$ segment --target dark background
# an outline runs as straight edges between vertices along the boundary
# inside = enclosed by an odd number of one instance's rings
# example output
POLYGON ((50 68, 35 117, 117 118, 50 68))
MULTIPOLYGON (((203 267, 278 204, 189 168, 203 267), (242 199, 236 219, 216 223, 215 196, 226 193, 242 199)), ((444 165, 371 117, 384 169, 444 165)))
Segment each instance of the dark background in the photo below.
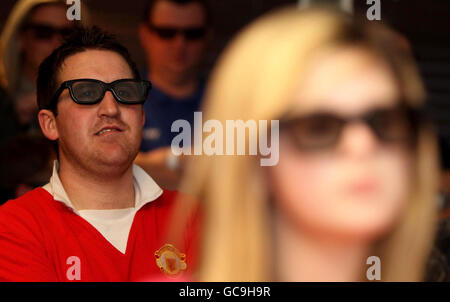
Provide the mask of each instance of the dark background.
MULTIPOLYGON (((204 65, 204 69, 210 69, 213 65, 218 55, 232 36, 241 28, 255 18, 267 11, 276 7, 286 4, 295 4, 297 0, 209 0, 212 14, 214 26, 214 33, 212 42, 207 51, 204 65)), ((120 40, 129 50, 138 65, 143 65, 145 62, 144 54, 139 44, 137 27, 143 16, 143 11, 147 0, 80 0, 89 8, 90 14, 90 20, 93 25, 97 25, 117 35, 120 40)), ((5 22, 9 12, 15 4, 16 0, 1 0, 0 7, 0 29, 5 22)))
MULTIPOLYGON (((381 15, 382 21, 390 24, 407 37, 411 44, 425 82, 429 97, 428 107, 442 137, 441 144, 444 155, 450 154, 450 133, 450 0, 381 0, 381 15)), ((245 25, 255 18, 276 7, 286 4, 296 4, 297 0, 210 0, 214 25, 214 35, 204 60, 203 69, 206 73, 211 69, 215 61, 229 40, 245 25)), ((91 22, 116 34, 121 41, 128 47, 138 65, 142 66, 145 62, 144 55, 140 47, 137 34, 137 26, 141 19, 146 0, 80 0, 90 8, 91 22)), ((16 1, 12 0, 2 0, 0 4, 0 27, 2 28, 10 10, 16 1)), ((354 10, 365 14, 370 5, 366 4, 366 0, 354 0, 354 10)), ((450 168, 450 156, 444 156, 444 164, 450 168)))

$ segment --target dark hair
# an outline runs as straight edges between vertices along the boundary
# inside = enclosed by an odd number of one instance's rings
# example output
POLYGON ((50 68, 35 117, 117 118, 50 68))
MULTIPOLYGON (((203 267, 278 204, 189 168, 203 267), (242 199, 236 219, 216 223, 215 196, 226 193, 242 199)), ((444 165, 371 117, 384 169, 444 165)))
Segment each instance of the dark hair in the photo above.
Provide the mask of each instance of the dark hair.
POLYGON ((39 67, 37 82, 37 101, 39 109, 50 109, 56 116, 57 112, 57 102, 52 100, 59 85, 58 77, 61 66, 67 58, 75 54, 90 50, 107 50, 115 52, 122 56, 129 66, 135 79, 140 79, 140 75, 138 70, 127 49, 117 41, 115 37, 95 26, 90 28, 77 26, 69 36, 65 40, 63 44, 52 52, 41 64, 39 67))
POLYGON ((192 3, 199 3, 203 8, 205 17, 205 21, 206 25, 211 25, 212 21, 211 12, 210 6, 208 0, 148 0, 145 7, 142 21, 147 23, 153 11, 155 4, 160 1, 166 1, 174 3, 180 5, 184 5, 192 3))

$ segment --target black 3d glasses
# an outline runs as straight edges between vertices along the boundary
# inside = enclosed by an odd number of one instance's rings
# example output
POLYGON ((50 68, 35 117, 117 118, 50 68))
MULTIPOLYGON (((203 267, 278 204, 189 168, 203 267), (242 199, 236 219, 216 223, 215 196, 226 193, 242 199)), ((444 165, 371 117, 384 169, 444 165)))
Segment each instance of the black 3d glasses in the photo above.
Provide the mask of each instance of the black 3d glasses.
POLYGON ((95 79, 76 79, 63 82, 55 94, 52 100, 52 104, 56 104, 57 100, 64 89, 68 88, 70 95, 74 102, 85 105, 89 105, 99 103, 104 97, 106 91, 111 91, 116 100, 120 103, 125 104, 143 104, 146 100, 152 85, 149 81, 132 79, 121 79, 108 83, 103 82, 95 79))
POLYGON ((189 41, 193 41, 201 39, 206 35, 206 28, 202 26, 196 27, 188 27, 182 28, 166 26, 158 26, 148 23, 146 23, 149 29, 154 32, 162 39, 166 40, 170 40, 174 38, 179 34, 183 35, 185 39, 189 41))
POLYGON ((422 120, 422 111, 404 106, 396 106, 391 108, 382 108, 370 111, 358 116, 344 117, 326 112, 318 112, 307 115, 280 121, 281 129, 285 129, 291 138, 293 143, 300 150, 309 151, 328 149, 334 148, 338 143, 344 128, 347 124, 357 122, 362 122, 370 127, 380 142, 385 144, 394 143, 415 143, 417 137, 418 125, 422 120))
POLYGON ((40 40, 48 40, 52 39, 55 35, 58 35, 63 38, 71 34, 73 29, 70 27, 62 27, 60 28, 45 24, 33 23, 29 23, 23 26, 23 30, 30 30, 34 37, 40 40))

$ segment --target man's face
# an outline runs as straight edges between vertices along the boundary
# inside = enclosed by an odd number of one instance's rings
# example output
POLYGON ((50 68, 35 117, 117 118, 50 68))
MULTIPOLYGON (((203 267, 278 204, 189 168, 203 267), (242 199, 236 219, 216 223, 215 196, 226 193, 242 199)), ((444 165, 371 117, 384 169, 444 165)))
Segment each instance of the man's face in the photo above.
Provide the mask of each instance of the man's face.
MULTIPOLYGON (((81 105, 74 102, 67 88, 60 95, 57 107, 58 114, 55 118, 61 163, 65 160, 69 161, 76 165, 80 165, 87 169, 102 169, 107 172, 112 168, 126 168, 130 166, 138 152, 141 140, 144 121, 144 115, 142 105, 126 105, 117 102, 110 91, 106 91, 103 100, 96 104, 90 105, 81 105)), ((120 55, 112 51, 100 50, 88 50, 68 57, 61 66, 58 78, 59 83, 69 80, 87 78, 100 80, 107 83, 126 78, 133 78, 129 65, 120 55)))
MULTIPOLYGON (((198 39, 190 40, 178 32, 173 38, 166 38, 159 36, 156 30, 152 30, 148 26, 142 25, 141 30, 141 41, 147 54, 147 58, 151 67, 151 72, 176 83, 184 80, 192 75, 199 63, 202 54, 205 47, 206 35, 198 39)), ((206 28, 205 11, 201 4, 195 2, 181 5, 165 0, 156 2, 148 21, 151 26, 158 28, 172 28, 181 29, 200 28, 198 27, 206 28)))

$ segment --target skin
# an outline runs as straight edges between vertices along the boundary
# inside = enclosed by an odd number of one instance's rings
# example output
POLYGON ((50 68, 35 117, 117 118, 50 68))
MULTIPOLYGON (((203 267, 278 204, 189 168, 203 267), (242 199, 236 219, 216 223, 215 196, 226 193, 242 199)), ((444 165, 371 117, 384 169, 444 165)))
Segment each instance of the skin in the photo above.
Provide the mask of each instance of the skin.
MULTIPOLYGON (((41 110, 38 116, 44 135, 51 140, 58 140, 60 159, 60 177, 66 191, 77 209, 106 209, 130 207, 134 206, 134 191, 132 171, 132 163, 139 149, 142 136, 142 130, 145 120, 142 105, 125 105, 117 102, 110 91, 106 92, 102 101, 94 105, 78 105, 71 99, 68 89, 65 89, 59 97, 57 116, 47 110, 41 110), (99 134, 100 130, 112 126, 121 130, 99 134)), ((58 78, 60 83, 72 79, 87 78, 98 79, 107 83, 120 79, 132 78, 132 72, 125 60, 117 53, 104 50, 88 50, 68 57, 64 62, 59 72, 58 78)))
MULTIPOLYGON (((373 242, 388 232, 405 208, 410 185, 412 157, 404 145, 382 145, 368 126, 362 123, 355 123, 346 126, 335 149, 321 152, 307 152, 296 149, 285 132, 280 134, 280 163, 270 169, 269 177, 276 200, 275 227, 281 262, 279 276, 282 280, 335 281, 359 280, 373 242)), ((352 48, 342 48, 321 52, 311 61, 306 78, 294 96, 293 111, 297 114, 306 114, 320 110, 327 110, 343 116, 359 114, 375 108, 395 105, 399 92, 388 69, 374 57, 360 49, 352 48)))

